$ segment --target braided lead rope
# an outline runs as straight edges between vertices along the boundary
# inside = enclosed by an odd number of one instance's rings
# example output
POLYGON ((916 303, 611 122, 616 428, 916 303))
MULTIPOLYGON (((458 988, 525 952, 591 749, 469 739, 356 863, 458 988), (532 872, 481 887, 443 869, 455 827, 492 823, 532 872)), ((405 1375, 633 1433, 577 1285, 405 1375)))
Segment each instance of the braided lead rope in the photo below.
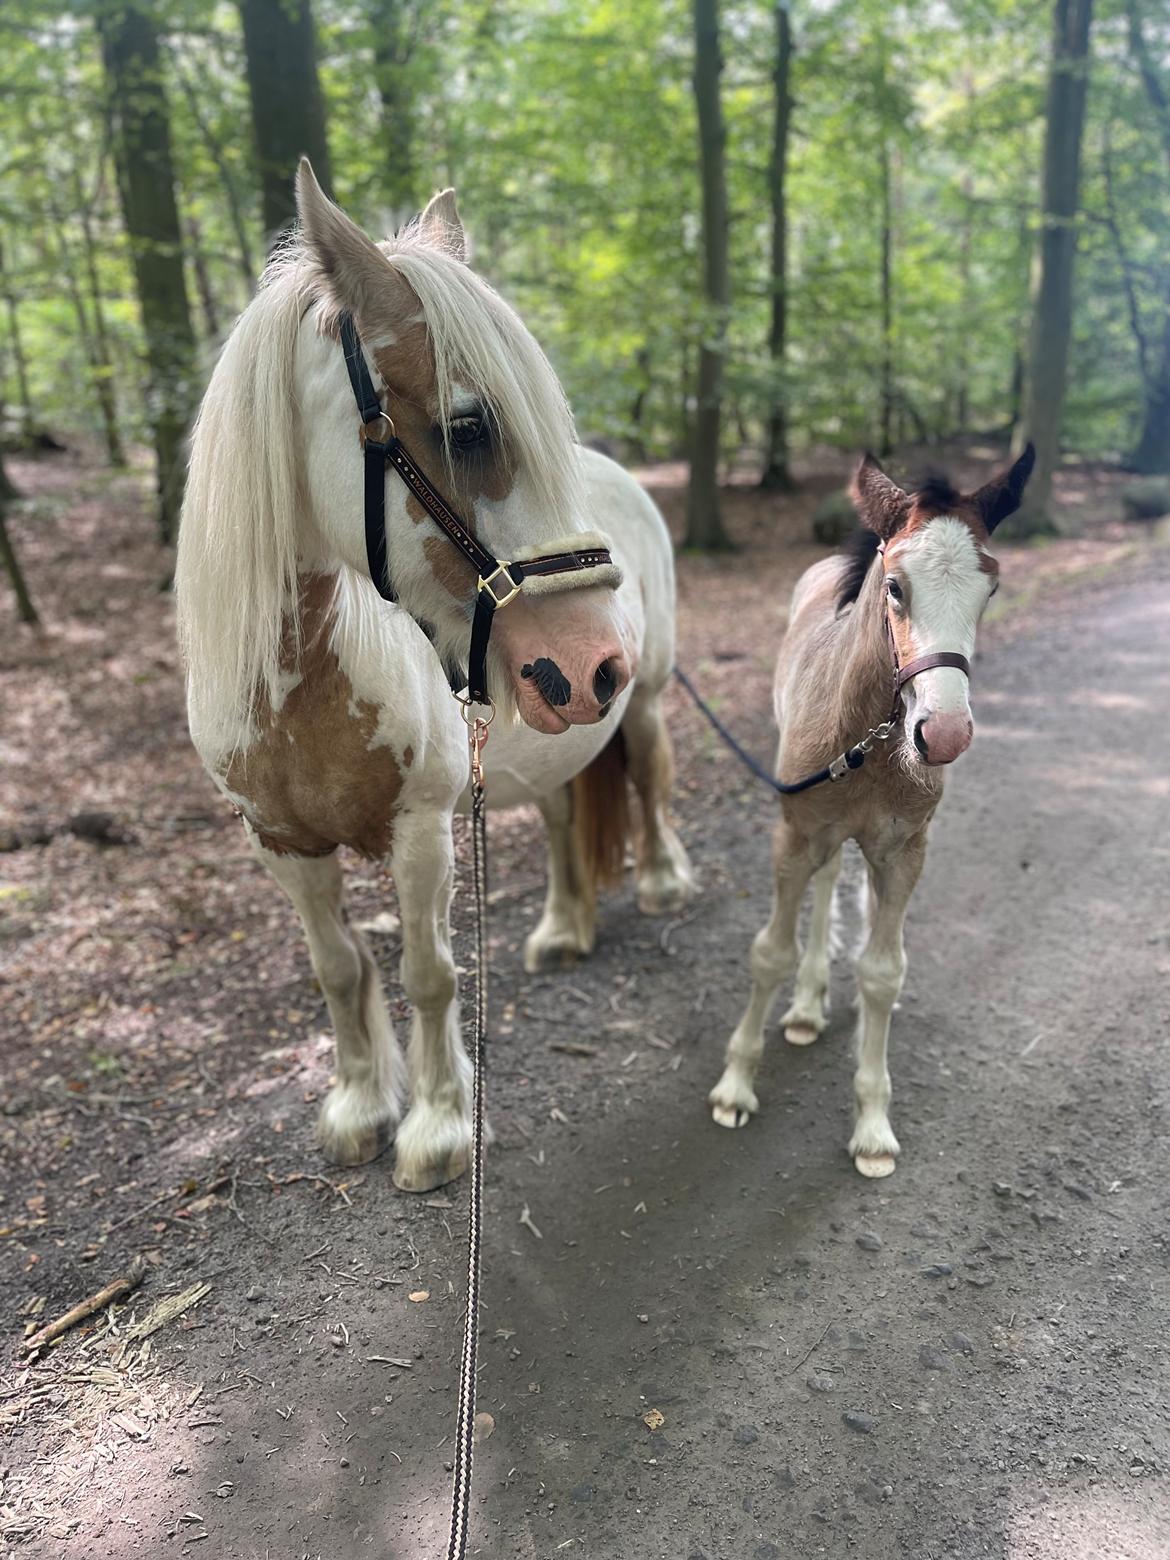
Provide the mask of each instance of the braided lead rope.
POLYGON ((479 766, 479 752, 486 729, 480 732, 477 725, 472 732, 473 775, 472 784, 472 837, 473 879, 476 915, 476 978, 473 1050, 473 1136, 468 1223, 468 1283, 460 1370, 456 1456, 447 1560, 464 1560, 467 1549, 474 1451, 477 1356, 481 1273, 484 1111, 484 1078, 487 990, 486 929, 486 827, 482 770, 479 766))

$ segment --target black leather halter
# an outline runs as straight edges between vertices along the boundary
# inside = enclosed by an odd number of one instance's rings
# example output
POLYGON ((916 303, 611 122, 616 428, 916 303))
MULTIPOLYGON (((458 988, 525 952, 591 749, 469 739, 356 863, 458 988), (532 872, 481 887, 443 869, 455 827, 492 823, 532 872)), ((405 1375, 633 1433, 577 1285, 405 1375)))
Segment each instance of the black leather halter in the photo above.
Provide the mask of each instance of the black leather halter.
POLYGON ((386 601, 398 601, 388 570, 385 517, 385 468, 390 464, 443 532, 477 571, 478 581, 472 625, 467 673, 467 701, 487 705, 486 658, 495 612, 509 604, 519 594, 526 579, 594 569, 613 565, 609 549, 597 547, 565 551, 513 562, 499 560, 475 538, 403 447, 369 374, 355 322, 347 312, 339 319, 346 366, 362 422, 360 436, 365 463, 364 515, 367 561, 371 580, 386 601))

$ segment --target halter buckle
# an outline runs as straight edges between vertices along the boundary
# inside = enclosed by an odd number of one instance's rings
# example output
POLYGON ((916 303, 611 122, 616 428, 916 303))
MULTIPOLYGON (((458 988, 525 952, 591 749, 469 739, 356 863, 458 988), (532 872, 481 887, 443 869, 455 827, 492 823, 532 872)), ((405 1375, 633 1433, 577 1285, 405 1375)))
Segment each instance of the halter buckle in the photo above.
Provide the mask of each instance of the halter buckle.
POLYGON ((507 562, 499 562, 487 577, 481 575, 478 580, 477 590, 487 592, 493 603, 494 609, 498 610, 511 602, 521 592, 523 581, 517 582, 509 572, 511 565, 507 562), (506 583, 506 595, 498 595, 493 583, 502 575, 506 583))
POLYGON ((371 421, 362 425, 359 431, 359 441, 363 450, 368 441, 385 444, 396 438, 396 429, 392 418, 384 411, 379 411, 371 421), (374 435, 370 430, 379 430, 385 427, 385 438, 376 441, 374 435))

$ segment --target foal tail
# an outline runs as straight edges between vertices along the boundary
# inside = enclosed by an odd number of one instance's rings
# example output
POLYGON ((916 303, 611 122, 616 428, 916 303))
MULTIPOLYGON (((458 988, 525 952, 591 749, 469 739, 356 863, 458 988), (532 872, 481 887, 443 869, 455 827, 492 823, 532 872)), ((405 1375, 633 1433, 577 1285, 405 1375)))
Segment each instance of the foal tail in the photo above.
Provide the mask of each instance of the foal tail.
POLYGON ((631 835, 631 821, 627 781, 627 752, 624 734, 619 726, 603 751, 572 780, 574 826, 579 856, 585 879, 582 887, 591 900, 595 900, 600 889, 622 879, 626 854, 631 835))

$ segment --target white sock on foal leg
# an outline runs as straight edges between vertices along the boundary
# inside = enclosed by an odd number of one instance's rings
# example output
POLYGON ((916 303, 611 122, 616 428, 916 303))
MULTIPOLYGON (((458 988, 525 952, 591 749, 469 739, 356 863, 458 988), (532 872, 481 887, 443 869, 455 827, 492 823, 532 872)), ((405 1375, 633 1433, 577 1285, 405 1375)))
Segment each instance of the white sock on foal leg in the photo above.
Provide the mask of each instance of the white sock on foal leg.
POLYGON ((799 952, 795 935, 798 911, 812 868, 801 848, 793 849, 786 824, 778 823, 775 842, 776 882, 771 919, 754 939, 750 958, 752 983, 748 1006, 728 1044, 724 1073, 708 1097, 714 1120, 725 1127, 743 1127, 759 1107, 753 1084, 764 1046, 764 1028, 778 989, 796 968, 799 952))
POLYGON ((405 1069, 388 1014, 377 968, 363 938, 346 924, 342 908, 343 887, 341 868, 336 854, 318 858, 279 855, 266 849, 249 830, 250 841, 257 857, 286 892, 303 921, 313 967, 327 1003, 334 1030, 336 1050, 336 1082, 327 1095, 320 1114, 317 1137, 324 1155, 337 1164, 358 1164, 379 1153, 385 1128, 398 1120, 405 1069))
POLYGON ((571 787, 562 786, 538 803, 547 828, 549 852, 547 893, 541 920, 525 942, 524 967, 531 974, 545 967, 564 966, 593 951, 596 932, 596 905, 584 887, 582 866, 573 828, 571 787))
POLYGON ((826 1028, 827 1021, 832 935, 833 893, 842 862, 842 852, 838 849, 826 864, 813 877, 813 903, 807 943, 798 968, 793 1001, 782 1020, 786 1040, 791 1044, 801 1046, 812 1044, 826 1028))
POLYGON ((395 1184, 408 1192, 428 1191, 458 1177, 468 1166, 472 1135, 471 1106, 471 1065, 461 1041, 449 917, 454 880, 454 865, 450 815, 410 812, 397 820, 392 860, 403 928, 402 984, 414 1010, 409 1055, 412 1083, 412 1105, 396 1136, 395 1184))
POLYGON ((888 1039, 891 1014, 902 987, 906 966, 903 939, 904 914, 925 859, 925 833, 908 841, 898 855, 871 868, 872 922, 868 939, 857 965, 859 991, 858 1062, 854 1078, 857 1119, 848 1149, 859 1172, 871 1179, 892 1175, 900 1147, 887 1117, 892 1090, 887 1064, 888 1039))

